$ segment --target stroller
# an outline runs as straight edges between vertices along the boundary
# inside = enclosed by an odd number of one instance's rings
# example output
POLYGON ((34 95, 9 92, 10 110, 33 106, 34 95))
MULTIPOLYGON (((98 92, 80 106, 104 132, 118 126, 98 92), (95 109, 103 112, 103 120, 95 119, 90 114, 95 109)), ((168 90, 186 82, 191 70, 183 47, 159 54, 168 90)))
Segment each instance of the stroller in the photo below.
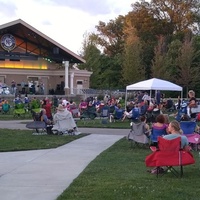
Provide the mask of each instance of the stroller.
POLYGON ((74 119, 72 115, 68 110, 65 110, 61 112, 57 112, 53 117, 54 124, 52 130, 53 134, 57 134, 60 135, 64 134, 71 135, 78 135, 77 126, 74 119))

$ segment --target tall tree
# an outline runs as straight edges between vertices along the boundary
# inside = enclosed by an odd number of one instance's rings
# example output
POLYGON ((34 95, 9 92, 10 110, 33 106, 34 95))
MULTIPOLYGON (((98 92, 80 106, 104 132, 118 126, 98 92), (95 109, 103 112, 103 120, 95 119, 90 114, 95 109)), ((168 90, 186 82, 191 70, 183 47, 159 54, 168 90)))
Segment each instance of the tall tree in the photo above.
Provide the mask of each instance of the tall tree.
POLYGON ((198 27, 199 17, 199 11, 200 5, 199 0, 181 0, 183 1, 177 0, 165 0, 167 1, 159 0, 151 0, 151 3, 144 0, 139 1, 132 5, 133 10, 129 14, 132 19, 132 25, 136 28, 138 37, 143 41, 144 45, 144 60, 146 68, 146 75, 150 76, 152 64, 152 59, 154 58, 155 48, 157 44, 157 40, 162 36, 173 39, 179 38, 183 39, 186 33, 190 33, 196 31, 198 27))
POLYGON ((178 53, 181 47, 182 43, 180 40, 176 39, 177 40, 173 40, 169 45, 168 43, 168 50, 166 56, 166 60, 165 58, 166 62, 165 61, 166 65, 166 70, 168 74, 169 72, 169 80, 176 83, 179 78, 179 74, 178 67, 177 63, 178 53))
POLYGON ((78 65, 80 69, 85 69, 93 72, 90 78, 90 87, 95 88, 99 88, 100 83, 102 82, 101 78, 102 64, 101 62, 102 58, 101 52, 96 46, 96 38, 94 34, 90 33, 91 34, 86 33, 84 36, 83 46, 81 54, 82 54, 82 56, 86 61, 86 63, 78 65))
POLYGON ((186 88, 186 95, 188 92, 188 88, 190 87, 194 88, 194 87, 197 83, 199 80, 200 75, 200 71, 199 69, 200 65, 199 63, 195 63, 196 58, 200 56, 200 51, 195 51, 192 41, 186 39, 184 43, 182 45, 178 53, 177 62, 178 67, 179 79, 177 79, 177 82, 186 88))
POLYGON ((125 44, 124 48, 123 65, 123 72, 122 70, 124 82, 127 84, 125 85, 129 84, 140 81, 145 79, 144 73, 145 74, 144 64, 142 60, 142 55, 143 51, 142 49, 142 45, 139 38, 136 34, 136 30, 133 26, 131 22, 131 18, 128 16, 126 16, 126 19, 124 29, 125 44))
POLYGON ((197 23, 195 23, 199 21, 199 16, 200 4, 199 0, 164 0, 166 1, 160 0, 152 0, 150 6, 151 13, 157 18, 155 19, 161 20, 167 24, 168 24, 167 28, 168 28, 170 34, 174 34, 182 32, 184 33, 190 30, 194 32, 197 31, 198 27, 197 23))
POLYGON ((166 69, 168 69, 167 54, 167 49, 168 51, 167 45, 166 38, 165 38, 161 36, 158 42, 158 44, 155 48, 154 53, 155 54, 154 58, 152 62, 152 77, 165 79, 168 80, 170 79, 170 74, 168 70, 166 69))
POLYGON ((96 27, 97 31, 96 35, 98 39, 98 43, 103 50, 104 53, 109 56, 112 56, 117 54, 123 52, 124 40, 123 25, 124 27, 124 16, 120 15, 114 20, 111 20, 107 23, 100 21, 99 23, 96 27))
POLYGON ((103 52, 106 57, 107 62, 109 63, 105 65, 108 67, 102 73, 103 78, 104 76, 104 80, 111 80, 109 86, 111 89, 114 88, 122 88, 124 85, 122 78, 122 72, 121 74, 122 69, 122 65, 123 57, 122 57, 124 46, 124 35, 123 31, 124 21, 124 16, 119 15, 115 20, 111 20, 107 23, 100 21, 98 25, 96 26, 97 32, 95 35, 96 36, 98 45, 103 52))
POLYGON ((126 84, 128 84, 140 81, 145 79, 145 71, 142 59, 142 47, 140 41, 132 43, 126 45, 125 48, 124 56, 123 69, 123 77, 126 84))

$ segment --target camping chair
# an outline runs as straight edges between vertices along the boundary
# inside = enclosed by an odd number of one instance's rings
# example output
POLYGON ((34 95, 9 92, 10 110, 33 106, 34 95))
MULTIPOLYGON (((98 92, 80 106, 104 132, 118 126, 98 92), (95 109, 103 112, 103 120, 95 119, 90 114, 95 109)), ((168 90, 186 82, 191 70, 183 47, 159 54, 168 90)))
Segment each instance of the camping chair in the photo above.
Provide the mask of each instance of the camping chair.
POLYGON ((71 109, 72 116, 75 118, 78 118, 79 116, 79 109, 78 108, 75 108, 71 109))
POLYGON ((2 114, 5 114, 10 112, 10 104, 6 103, 5 102, 2 106, 2 114))
POLYGON ((195 134, 195 129, 197 125, 196 122, 192 121, 181 121, 180 124, 181 130, 182 130, 184 135, 187 137, 188 141, 189 142, 191 146, 195 146, 197 151, 198 147, 198 146, 200 142, 200 135, 196 133, 195 134))
POLYGON ((188 108, 188 112, 189 116, 191 116, 191 119, 192 117, 195 121, 196 119, 196 117, 199 112, 200 114, 200 105, 195 106, 197 107, 191 108, 191 113, 190 113, 188 108))
POLYGON ((157 150, 146 157, 145 162, 146 166, 149 167, 156 167, 156 171, 157 177, 158 177, 161 167, 166 167, 166 171, 165 169, 161 175, 162 175, 169 171, 174 175, 177 177, 182 177, 183 175, 183 166, 193 164, 195 163, 193 156, 190 152, 184 151, 181 147, 181 137, 180 137, 170 140, 160 137, 158 137, 158 145, 157 150), (178 170, 174 167, 180 167, 180 170, 178 170))
POLYGON ((138 146, 141 144, 144 145, 149 144, 149 141, 148 136, 149 132, 147 132, 145 128, 145 124, 144 122, 136 123, 132 122, 131 125, 131 129, 127 137, 127 139, 131 141, 131 147, 134 143, 135 144, 138 146))
POLYGON ((132 110, 132 114, 131 118, 128 119, 131 119, 133 121, 138 121, 140 116, 140 109, 138 107, 134 107, 132 110))
POLYGON ((95 120, 93 120, 97 117, 96 108, 93 106, 88 106, 86 110, 84 110, 80 117, 80 119, 84 120, 84 124, 90 121, 93 121, 91 122, 95 123, 95 120))
POLYGON ((180 121, 182 116, 185 114, 187 114, 187 104, 183 104, 185 105, 181 107, 178 111, 176 118, 177 121, 180 121))
POLYGON ((114 113, 113 116, 114 122, 120 120, 122 120, 124 112, 124 110, 120 108, 121 109, 117 109, 114 113))
POLYGON ((100 122, 103 124, 107 124, 108 123, 109 115, 109 107, 106 106, 102 108, 101 112, 99 118, 100 116, 100 122))
POLYGON ((18 116, 19 117, 20 116, 25 117, 25 115, 26 111, 24 107, 24 103, 17 103, 19 104, 15 104, 14 111, 13 112, 14 116, 18 116))
POLYGON ((167 134, 166 129, 157 129, 152 127, 150 139, 152 144, 156 146, 157 146, 158 138, 159 136, 163 136, 167 134))
POLYGON ((167 112, 173 112, 175 109, 174 103, 172 99, 168 99, 165 106, 164 106, 167 112))

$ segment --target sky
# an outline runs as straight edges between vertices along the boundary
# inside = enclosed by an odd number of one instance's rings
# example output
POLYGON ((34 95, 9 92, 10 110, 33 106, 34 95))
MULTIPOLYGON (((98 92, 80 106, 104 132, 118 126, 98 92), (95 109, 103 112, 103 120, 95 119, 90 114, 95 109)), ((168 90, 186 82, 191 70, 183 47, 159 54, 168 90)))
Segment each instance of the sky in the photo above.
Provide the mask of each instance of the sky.
POLYGON ((77 54, 81 53, 81 49, 84 38, 84 34, 96 31, 95 27, 99 21, 108 22, 115 19, 120 15, 125 15, 132 10, 131 4, 136 2, 136 0, 0 0, 0 24, 7 23, 19 19, 21 19, 38 30, 57 42, 77 54))

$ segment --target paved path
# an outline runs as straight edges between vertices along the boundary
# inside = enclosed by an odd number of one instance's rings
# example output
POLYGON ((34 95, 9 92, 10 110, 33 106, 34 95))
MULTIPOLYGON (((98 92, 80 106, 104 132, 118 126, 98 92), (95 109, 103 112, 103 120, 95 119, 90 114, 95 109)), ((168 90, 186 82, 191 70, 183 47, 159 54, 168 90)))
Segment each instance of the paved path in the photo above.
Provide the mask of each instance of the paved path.
MULTIPOLYGON (((114 129, 98 128, 78 128, 79 131, 83 133, 99 134, 108 135, 108 134, 111 135, 128 135, 128 134, 130 130, 128 129, 114 129)), ((14 120, 16 121, 0 121, 0 128, 15 129, 26 130, 30 130, 26 128, 26 123, 27 123, 33 120, 27 120, 23 121, 19 120, 14 120)))
MULTIPOLYGON (((94 133, 79 139, 55 149, 30 151, 12 152, 0 153, 0 199, 5 200, 55 200, 71 183, 85 168, 99 154, 111 146, 117 141, 128 134, 128 129, 88 129, 89 128, 80 129, 81 132, 94 133)), ((25 124, 20 121, 0 121, 0 128, 19 129, 26 129, 25 124)))

